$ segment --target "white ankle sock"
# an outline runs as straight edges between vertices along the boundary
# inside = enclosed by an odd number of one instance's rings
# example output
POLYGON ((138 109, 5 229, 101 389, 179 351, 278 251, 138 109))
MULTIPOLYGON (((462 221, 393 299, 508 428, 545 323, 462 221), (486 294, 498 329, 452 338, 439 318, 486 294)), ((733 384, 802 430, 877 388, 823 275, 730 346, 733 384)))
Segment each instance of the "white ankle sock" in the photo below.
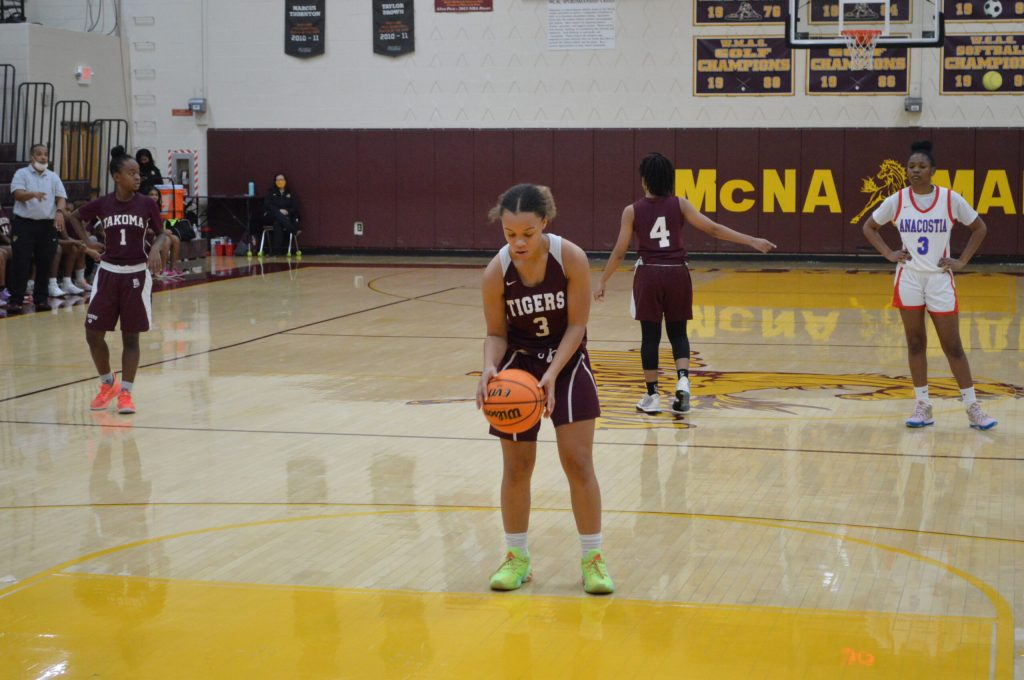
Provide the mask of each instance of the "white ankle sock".
POLYGON ((597 532, 599 533, 586 535, 582 534, 579 535, 582 555, 584 558, 590 550, 601 550, 603 541, 602 532, 597 532))
POLYGON ((971 387, 960 390, 963 402, 964 407, 968 408, 977 401, 976 392, 975 394, 975 389, 972 385, 971 387))
POLYGON ((929 400, 929 389, 928 385, 921 387, 914 387, 915 398, 919 401, 928 402, 929 400))
POLYGON ((514 547, 520 549, 526 554, 528 554, 527 542, 528 538, 528 532, 524 532, 520 533, 505 533, 506 546, 510 548, 514 547))

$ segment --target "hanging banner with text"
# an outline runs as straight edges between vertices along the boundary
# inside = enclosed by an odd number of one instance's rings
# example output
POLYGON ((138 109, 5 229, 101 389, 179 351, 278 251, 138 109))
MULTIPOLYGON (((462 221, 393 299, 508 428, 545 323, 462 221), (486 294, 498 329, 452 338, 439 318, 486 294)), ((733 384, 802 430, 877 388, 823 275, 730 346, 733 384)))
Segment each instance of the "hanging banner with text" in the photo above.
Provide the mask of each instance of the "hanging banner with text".
POLYGON ((493 11, 493 0, 435 0, 435 12, 470 12, 493 11))
MULTIPOLYGON (((840 7, 844 8, 844 24, 876 23, 884 20, 885 7, 883 2, 842 3, 838 0, 828 0, 824 2, 816 2, 811 5, 811 11, 810 24, 819 24, 838 23, 840 7)), ((889 0, 889 15, 891 24, 907 23, 911 21, 911 0, 889 0)))
POLYGON ((875 48, 872 68, 865 70, 851 70, 847 47, 825 47, 808 49, 806 91, 810 95, 863 94, 908 94, 909 50, 905 47, 882 46, 875 48))
POLYGON ((784 0, 755 0, 736 2, 736 0, 694 0, 694 25, 721 25, 736 24, 757 25, 779 23, 783 23, 788 9, 788 3, 784 0))
POLYGON ((946 34, 942 50, 942 70, 940 94, 1008 94, 1024 92, 1024 33, 1007 34, 988 34, 982 35, 946 34))
POLYGON ((784 38, 748 37, 727 38, 695 38, 694 83, 694 94, 702 96, 727 95, 793 95, 793 75, 791 52, 784 38))
POLYGON ((614 49, 616 45, 616 0, 548 0, 548 35, 547 48, 551 50, 579 50, 614 49))
POLYGON ((414 30, 414 0, 373 0, 373 53, 395 57, 413 52, 415 47, 414 30))
POLYGON ((945 21, 982 21, 986 22, 1005 21, 1019 21, 1024 20, 1024 3, 1019 0, 944 0, 944 15, 945 21))
POLYGON ((288 0, 285 3, 285 53, 290 56, 305 58, 322 55, 325 51, 325 0, 302 0, 298 1, 288 0))

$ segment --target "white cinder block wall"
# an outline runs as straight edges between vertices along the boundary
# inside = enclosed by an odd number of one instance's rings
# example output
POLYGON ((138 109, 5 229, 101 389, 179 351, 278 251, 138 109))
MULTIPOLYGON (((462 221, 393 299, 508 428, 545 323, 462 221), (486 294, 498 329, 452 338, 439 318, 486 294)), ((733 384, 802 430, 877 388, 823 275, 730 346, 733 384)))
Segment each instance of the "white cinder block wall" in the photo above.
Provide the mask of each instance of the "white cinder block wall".
MULTIPOLYGON (((617 49, 593 51, 549 51, 546 45, 547 2, 543 0, 496 0, 491 13, 434 13, 432 0, 416 2, 416 52, 394 59, 373 54, 370 0, 327 0, 326 55, 304 61, 284 55, 284 2, 280 0, 122 0, 119 28, 128 62, 126 87, 135 146, 147 146, 164 163, 168 149, 196 149, 200 155, 200 180, 205 185, 205 129, 209 127, 340 128, 679 127, 903 127, 908 126, 1007 127, 1024 125, 1024 96, 939 96, 939 50, 914 49, 911 58, 911 91, 925 99, 922 115, 904 113, 902 96, 804 96, 806 53, 794 52, 795 95, 776 97, 692 97, 694 35, 782 35, 782 26, 693 27, 691 0, 617 0, 617 49), (201 117, 175 117, 171 110, 185 108, 190 97, 206 96, 210 113, 201 117)), ((88 20, 81 1, 33 0, 29 16, 52 26, 78 31, 88 20)), ((948 24, 951 32, 1024 31, 1024 25, 948 24)), ((112 17, 113 0, 92 0, 93 14, 100 3, 112 17)))

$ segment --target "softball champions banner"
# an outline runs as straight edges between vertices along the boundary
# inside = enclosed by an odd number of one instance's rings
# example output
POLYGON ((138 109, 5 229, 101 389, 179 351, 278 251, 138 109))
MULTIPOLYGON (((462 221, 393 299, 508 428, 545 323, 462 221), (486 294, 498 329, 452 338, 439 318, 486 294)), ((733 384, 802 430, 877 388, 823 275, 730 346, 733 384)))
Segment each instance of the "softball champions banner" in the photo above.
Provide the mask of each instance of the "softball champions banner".
POLYGON ((302 0, 298 1, 288 0, 285 4, 285 53, 290 56, 302 58, 307 58, 324 54, 325 48, 325 0, 302 0))
POLYGON ((782 23, 788 9, 788 3, 782 0, 708 0, 694 0, 694 25, 718 25, 741 24, 752 25, 782 23))
POLYGON ((435 12, 466 12, 489 11, 493 11, 493 0, 435 0, 435 12))
POLYGON ((1024 20, 1024 3, 1020 0, 944 0, 944 17, 946 21, 982 21, 986 22, 1001 21, 1019 21, 1024 20))
POLYGON ((413 52, 415 47, 414 28, 414 0, 373 0, 373 49, 376 54, 395 57, 413 52))
POLYGON ((793 95, 793 73, 791 52, 784 38, 754 37, 733 37, 729 38, 695 38, 694 85, 694 94, 703 96, 726 95, 793 95))
POLYGON ((909 50, 905 47, 884 46, 875 48, 873 69, 851 71, 848 50, 844 47, 832 47, 812 48, 808 50, 808 76, 806 80, 806 93, 811 95, 860 94, 908 94, 909 50))
POLYGON ((1024 92, 1024 34, 987 34, 983 35, 947 34, 942 49, 942 72, 940 93, 945 94, 1007 94, 1024 92))

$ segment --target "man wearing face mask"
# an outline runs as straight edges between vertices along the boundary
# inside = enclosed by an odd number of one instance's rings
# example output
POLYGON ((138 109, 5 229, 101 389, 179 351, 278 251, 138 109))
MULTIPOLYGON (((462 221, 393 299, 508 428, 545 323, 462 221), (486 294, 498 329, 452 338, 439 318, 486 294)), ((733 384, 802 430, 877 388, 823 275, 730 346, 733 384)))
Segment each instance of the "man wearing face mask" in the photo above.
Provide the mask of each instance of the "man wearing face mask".
POLYGON ((298 234, 299 215, 297 199, 284 174, 279 172, 274 178, 274 184, 269 191, 264 202, 265 215, 268 224, 273 224, 272 250, 274 255, 284 254, 285 246, 290 234, 298 234))
POLYGON ((13 212, 12 239, 13 257, 9 275, 11 296, 7 313, 20 313, 32 265, 36 266, 35 287, 33 298, 36 310, 47 310, 48 272, 57 247, 58 231, 64 231, 64 213, 67 195, 63 183, 55 173, 48 169, 48 150, 45 145, 37 144, 30 149, 31 163, 15 172, 10 185, 15 202, 13 212))

